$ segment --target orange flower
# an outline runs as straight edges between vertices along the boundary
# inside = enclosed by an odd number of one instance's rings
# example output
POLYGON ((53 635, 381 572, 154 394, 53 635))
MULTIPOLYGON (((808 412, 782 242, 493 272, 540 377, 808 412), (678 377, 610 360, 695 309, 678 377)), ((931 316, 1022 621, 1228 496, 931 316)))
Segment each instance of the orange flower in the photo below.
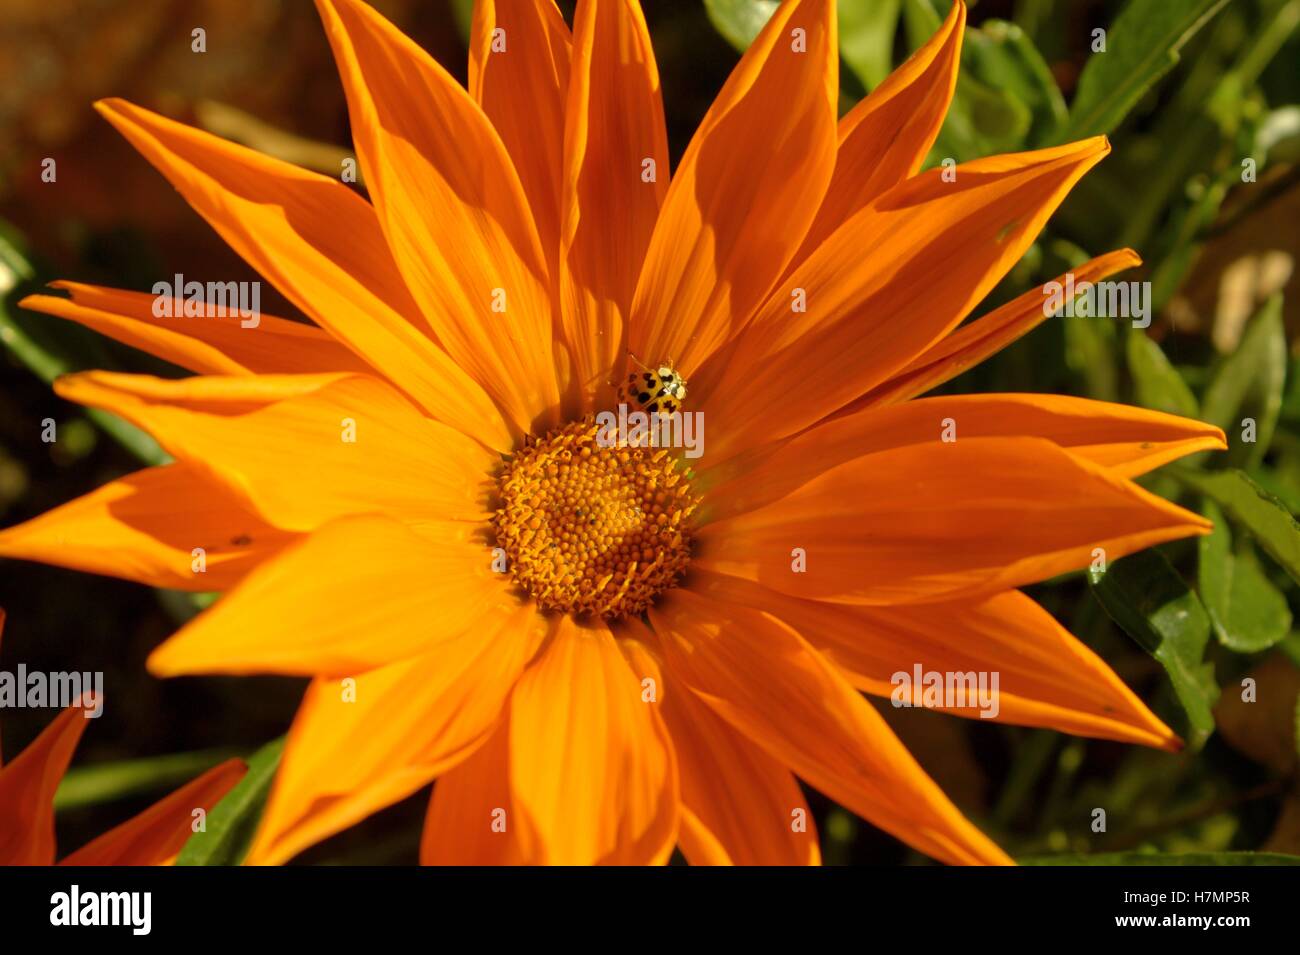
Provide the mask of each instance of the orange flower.
MULTIPOLYGON (((645 22, 634 0, 579 1, 572 35, 552 2, 478 3, 473 23, 468 95, 430 57, 359 0, 317 0, 343 80, 369 203, 341 182, 278 162, 115 99, 98 107, 242 256, 316 323, 152 318, 152 296, 58 282, 72 297, 32 296, 25 305, 90 326, 198 373, 181 381, 92 372, 59 380, 59 395, 118 413, 152 433, 177 461, 127 477, 1 535, 0 552, 168 587, 230 592, 151 656, 153 672, 312 675, 249 861, 278 862, 436 780, 421 853, 426 862, 661 863, 678 845, 692 863, 812 863, 820 856, 797 777, 926 854, 950 863, 1008 863, 1008 857, 951 804, 858 691, 887 696, 897 671, 991 671, 1000 677, 999 720, 1173 749, 1178 739, 1090 652, 1017 587, 1173 539, 1206 532, 1208 523, 1136 486, 1131 478, 1192 451, 1224 447, 1218 428, 1143 410, 1047 394, 915 398, 1043 321, 1042 289, 956 328, 1024 252, 1068 190, 1109 148, 1103 138, 917 174, 943 119, 955 80, 965 10, 958 2, 936 37, 839 122, 836 24, 832 0, 783 3, 734 70, 670 179, 659 82, 645 22), (610 408, 628 351, 652 363, 674 358, 709 429, 704 457, 600 444, 590 414, 610 408)), ((1097 280, 1139 261, 1119 250, 1076 269, 1076 281, 1097 280)))
MULTIPOLYGON (((83 705, 68 706, 16 759, 0 767, 0 866, 54 864, 56 856, 53 798, 88 720, 83 705)), ((210 810, 241 778, 246 770, 241 760, 232 759, 219 764, 129 820, 115 827, 63 859, 60 864, 86 866, 133 866, 170 864, 192 833, 193 809, 210 810)), ((4 612, 0 609, 0 632, 4 624, 4 612)), ((82 704, 91 700, 83 695, 82 704)))

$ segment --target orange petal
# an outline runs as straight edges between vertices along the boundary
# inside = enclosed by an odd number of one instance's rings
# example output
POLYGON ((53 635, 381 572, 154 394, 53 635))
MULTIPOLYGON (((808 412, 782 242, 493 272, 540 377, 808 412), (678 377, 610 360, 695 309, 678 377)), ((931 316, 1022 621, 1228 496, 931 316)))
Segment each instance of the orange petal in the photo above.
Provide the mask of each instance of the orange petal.
POLYGON ((90 372, 57 379, 54 390, 64 398, 111 410, 151 433, 169 453, 223 483, 272 524, 288 530, 308 531, 337 516, 376 511, 409 520, 486 520, 486 482, 500 460, 460 432, 427 418, 382 380, 361 376, 259 376, 251 378, 198 377, 174 381, 131 375, 90 372), (283 398, 268 404, 264 395, 283 398))
POLYGON ((650 611, 652 624, 661 641, 669 674, 695 693, 726 721, 827 796, 915 848, 943 862, 963 864, 1008 864, 1011 860, 959 812, 911 756, 878 715, 834 667, 787 625, 755 609, 712 603, 682 588, 672 591, 650 611))
POLYGON ((86 711, 76 705, 65 708, 53 722, 43 730, 34 742, 0 770, 0 866, 53 865, 56 855, 53 798, 87 723, 86 711))
POLYGON ((1044 394, 992 394, 924 399, 908 403, 914 406, 912 417, 919 428, 951 416, 966 436, 989 436, 1021 434, 1046 438, 1074 455, 1102 466, 1121 477, 1133 478, 1179 458, 1198 451, 1227 449, 1226 439, 1220 428, 1187 418, 1138 407, 1073 397, 1044 394))
POLYGON ((957 166, 955 182, 943 181, 944 170, 932 170, 897 187, 851 218, 774 291, 731 352, 693 382, 707 417, 722 424, 709 452, 714 460, 810 426, 887 379, 956 325, 1019 258, 1075 182, 1109 150, 1104 137, 1031 153, 995 157, 957 166), (792 387, 753 387, 775 367, 792 387), (792 313, 800 290, 805 295, 806 313, 792 313))
POLYGON ((795 778, 786 768, 733 729, 685 687, 666 683, 657 655, 649 648, 658 644, 652 632, 637 619, 623 622, 619 644, 635 674, 654 681, 661 713, 672 738, 679 765, 681 792, 679 846, 691 865, 819 865, 821 860, 815 822, 795 778))
POLYGON ((965 717, 1054 729, 1073 734, 1176 750, 1180 741, 1125 685, 1101 659, 1059 624, 1033 600, 1016 590, 979 600, 896 606, 845 606, 790 597, 751 582, 700 571, 692 579, 692 589, 711 601, 760 609, 783 621, 840 667, 857 688, 885 698, 895 694, 897 673, 912 677, 917 665, 926 673, 997 674, 996 695, 983 712, 975 699, 968 706, 935 707, 965 717))
POLYGON ((961 0, 956 0, 940 29, 918 50, 840 120, 838 130, 839 142, 834 173, 818 213, 794 262, 803 261, 843 223, 890 188, 916 174, 939 133, 956 85, 966 10, 961 0))
POLYGON ((636 283, 669 181, 669 160, 660 83, 650 38, 639 4, 633 0, 580 0, 575 17, 575 52, 565 131, 560 274, 560 300, 563 323, 585 407, 595 407, 614 372, 621 372, 627 319, 636 283), (654 180, 645 182, 645 160, 654 160, 654 180))
POLYGON ((421 656, 356 675, 350 703, 343 681, 319 678, 312 683, 292 727, 265 813, 247 860, 249 864, 278 864, 333 834, 402 799, 468 757, 497 727, 509 691, 541 640, 546 624, 527 604, 509 614, 485 615, 479 626, 421 656))
MULTIPOLYGON (((845 410, 852 411, 874 405, 902 401, 938 386, 993 355, 1037 326, 1047 318, 1045 286, 1037 286, 1015 299, 937 341, 889 379, 848 406, 845 410)), ((1141 258, 1129 248, 1099 256, 1071 270, 1077 284, 1084 282, 1095 283, 1115 273, 1141 264, 1141 258)), ((1053 281, 1064 283, 1067 276, 1063 274, 1053 281)))
POLYGON ((977 394, 924 398, 895 405, 873 407, 832 418, 787 441, 756 449, 704 472, 710 485, 701 513, 703 522, 725 518, 773 502, 832 468, 862 455, 906 446, 932 443, 950 418, 959 438, 1037 436, 1069 450, 1072 454, 1108 468, 1120 477, 1135 477, 1172 460, 1199 451, 1226 448, 1223 432, 1213 425, 1147 409, 1087 399, 1046 394, 977 394))
POLYGON ((347 95, 353 137, 381 225, 402 275, 436 336, 454 360, 484 386, 522 431, 558 403, 547 270, 537 232, 518 176, 497 133, 474 99, 430 56, 369 7, 354 0, 317 0, 347 95))
POLYGON ((214 767, 126 822, 110 830, 62 860, 61 865, 86 866, 152 866, 165 864, 174 859, 192 834, 193 812, 198 808, 208 813, 243 776, 247 767, 240 759, 230 759, 214 767))
POLYGON ((740 61, 700 125, 675 174, 649 246, 632 307, 629 348, 647 364, 673 358, 688 376, 745 321, 780 277, 812 221, 833 172, 837 137, 838 57, 834 4, 828 0, 793 0, 778 7, 740 61))
POLYGON ((420 314, 394 264, 372 207, 340 182, 261 155, 120 100, 104 100, 96 108, 157 167, 229 245, 319 325, 440 419, 500 450, 512 447, 510 432, 483 390, 414 324, 420 314))
POLYGON ((236 588, 155 650, 148 660, 150 671, 162 677, 197 673, 323 675, 350 675, 419 655, 481 623, 485 614, 494 615, 519 605, 500 575, 491 571, 492 554, 471 523, 425 525, 420 534, 390 518, 369 515, 339 518, 304 538, 276 559, 264 563, 236 588))
MULTIPOLYGON (((19 306, 79 323, 102 334, 199 374, 230 375, 266 373, 365 372, 371 368, 327 333, 312 326, 261 314, 255 327, 244 328, 237 316, 159 318, 153 314, 154 295, 62 281, 51 283, 51 287, 70 291, 72 298, 33 294, 19 301, 19 306)), ((175 300, 173 315, 183 316, 183 302, 175 300)))
POLYGON ((479 0, 475 3, 470 35, 469 93, 493 123, 518 173, 553 275, 560 232, 560 189, 565 122, 565 102, 568 94, 571 42, 568 27, 553 0, 479 0), (499 38, 506 48, 493 53, 493 32, 503 30, 499 38))
POLYGON ((662 864, 670 857, 677 835, 678 777, 671 741, 654 705, 643 701, 642 689, 603 622, 577 623, 565 615, 538 661, 525 672, 511 696, 509 776, 517 835, 526 860, 541 864, 662 864))
POLYGON ((935 422, 935 441, 870 453, 835 467, 778 501, 703 528, 693 566, 756 581, 791 596, 864 604, 922 602, 988 595, 1087 566, 1101 547, 1109 560, 1170 540, 1210 532, 1206 519, 1176 506, 1099 466, 1038 438, 962 437, 949 444, 937 440, 942 423, 935 422))
POLYGON ((499 725, 494 733, 467 758, 437 779, 427 814, 421 842, 420 857, 422 865, 450 866, 521 865, 525 862, 509 781, 510 729, 507 719, 499 725))
POLYGON ((0 556, 34 561, 143 583, 155 587, 192 591, 226 590, 295 539, 295 535, 269 525, 233 494, 189 465, 175 464, 138 471, 17 526, 0 531, 0 556))

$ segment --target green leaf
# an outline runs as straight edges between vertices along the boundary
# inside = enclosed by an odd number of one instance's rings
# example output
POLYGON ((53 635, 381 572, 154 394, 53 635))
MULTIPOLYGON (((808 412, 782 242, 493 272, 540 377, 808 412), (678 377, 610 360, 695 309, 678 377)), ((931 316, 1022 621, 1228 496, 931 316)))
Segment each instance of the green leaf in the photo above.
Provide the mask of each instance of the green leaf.
POLYGON ((1300 756, 1300 696, 1297 696, 1295 711, 1293 719, 1293 738, 1298 756, 1300 756))
POLYGON ((1266 492, 1276 498, 1285 509, 1292 514, 1300 513, 1300 454, 1295 455, 1289 454, 1281 460, 1281 465, 1290 467, 1290 473, 1285 475, 1273 470, 1262 468, 1253 469, 1246 475, 1266 492))
MULTIPOLYGON (((1296 668, 1300 670, 1300 632, 1293 632, 1277 644, 1278 649, 1296 668)), ((1298 712, 1300 710, 1300 697, 1297 701, 1298 712)), ((1300 746, 1300 735, 1297 735, 1297 745, 1300 746)))
POLYGON ((1269 112, 1260 125, 1257 142, 1259 149, 1271 159, 1282 162, 1293 163, 1300 159, 1300 106, 1290 105, 1280 107, 1269 112))
POLYGON ((1082 380, 1087 396, 1098 400, 1113 401, 1119 399, 1119 385, 1116 357, 1117 346, 1115 325, 1109 320, 1077 315, 1056 319, 1063 329, 1066 347, 1066 365, 1082 380))
POLYGON ((1048 66, 1028 35, 1016 24, 1001 20, 987 20, 977 29, 967 30, 963 46, 962 70, 969 69, 976 77, 992 88, 1003 91, 1028 110, 1029 122, 1018 145, 1048 141, 1068 117, 1064 99, 1048 66))
POLYGON ((914 50, 920 46, 939 29, 942 19, 933 0, 905 0, 903 11, 909 47, 914 50))
MULTIPOLYGON (((841 64, 848 68, 841 71, 841 110, 846 111, 866 91, 870 91, 891 72, 894 41, 903 0, 857 0, 840 4, 837 9, 841 64)), ((739 51, 745 52, 780 4, 774 0, 703 0, 710 21, 722 36, 739 51)))
POLYGON ((1271 297, 1249 323, 1236 350, 1224 360, 1207 389, 1203 403, 1203 413, 1205 420, 1224 429, 1230 446, 1227 454, 1219 458, 1224 465, 1234 467, 1251 467, 1261 462, 1269 447, 1282 405, 1287 363, 1287 344, 1282 318, 1282 298, 1280 293, 1271 297), (1245 418, 1254 420, 1254 442, 1242 440, 1245 418))
MULTIPOLYGON (((983 81, 971 73, 959 75, 954 103, 958 111, 957 117, 964 116, 969 124, 970 134, 977 144, 978 155, 1011 150, 1024 144, 1028 136, 1032 120, 1031 110, 1011 92, 983 81)), ((973 158, 969 152, 953 156, 961 161, 973 158)), ((972 35, 977 31, 967 31, 972 35)))
POLYGON ((1141 330, 1130 328, 1127 335, 1126 350, 1129 370, 1134 383, 1136 401, 1145 407, 1160 411, 1192 418, 1198 417, 1198 404, 1194 394, 1168 359, 1159 345, 1141 330))
MULTIPOLYGON (((34 335, 11 309, 10 301, 21 284, 34 282, 37 273, 18 237, 6 223, 0 223, 0 344, 6 348, 25 366, 48 384, 59 376, 78 369, 67 355, 54 348, 51 342, 34 335)), ((171 459, 150 435, 121 418, 100 409, 86 409, 85 414, 111 436, 144 462, 153 465, 166 463, 171 459)))
POLYGON ((715 28, 738 50, 742 52, 752 43, 779 5, 778 0, 704 0, 705 9, 715 28))
POLYGON ((1148 550, 1112 562, 1105 571, 1090 574, 1090 588, 1109 616, 1162 665, 1186 714, 1189 728, 1188 743, 1197 749, 1214 729, 1213 705, 1219 692, 1214 682, 1212 665, 1203 662, 1211 627, 1209 617, 1202 603, 1159 551, 1148 550))
POLYGON ((901 11, 902 0, 849 0, 839 4, 837 9, 840 51, 842 64, 849 67, 868 91, 874 89, 892 70, 893 45, 901 11))
MULTIPOLYGON (((1199 191, 1199 195, 1191 205, 1175 208, 1160 240, 1166 250, 1151 272, 1152 291, 1151 306, 1154 312, 1161 313, 1182 287, 1190 271, 1199 259, 1204 245, 1202 237, 1207 229, 1211 227, 1232 185, 1231 178, 1239 175, 1239 170, 1229 170, 1203 185, 1199 179, 1187 189, 1189 197, 1199 191)), ((1132 223, 1138 227, 1130 230, 1129 235, 1147 235, 1147 223, 1132 223)), ((1163 204, 1159 207, 1163 210, 1167 207, 1163 204)))
POLYGON ((1241 535, 1234 550, 1230 528, 1218 506, 1212 501, 1206 501, 1204 513, 1215 525, 1214 531, 1198 540, 1198 588, 1219 642, 1236 652, 1249 653, 1261 652, 1279 642, 1289 633, 1292 617, 1286 598, 1272 583, 1262 569, 1249 538, 1241 535))
POLYGON ((448 0, 451 11, 462 40, 468 42, 472 24, 474 0, 448 0))
POLYGON ((1278 420, 1295 428, 1300 428, 1300 357, 1290 359, 1287 380, 1287 386, 1285 390, 1278 420))
MULTIPOLYGON (((1021 148, 1035 119, 1030 108, 1005 87, 1007 74, 1015 73, 1019 87, 1032 90, 1045 109, 1052 109, 1046 84, 1051 82, 1050 74, 1020 29, 1005 23, 1001 32, 983 38, 992 79, 982 76, 981 61, 964 55, 954 97, 930 158, 930 165, 948 156, 958 161, 1021 148), (1035 59, 1043 72, 1035 74, 1035 59)), ((910 49, 914 51, 939 29, 942 21, 931 0, 862 0, 838 6, 840 51, 843 63, 867 91, 873 88, 891 71, 894 38, 901 12, 910 49)), ((739 51, 747 49, 779 4, 773 0, 703 0, 713 26, 739 51)))
POLYGON ((1181 465, 1164 469, 1167 473, 1188 487, 1212 499, 1233 521, 1251 534, 1259 546, 1295 580, 1300 584, 1300 524, 1278 499, 1260 487, 1242 471, 1200 472, 1181 465))
POLYGON ((1113 852, 1112 853, 1043 855, 1018 857, 1016 861, 1021 865, 1036 866, 1280 866, 1300 865, 1300 856, 1262 852, 1209 852, 1175 853, 1113 852))
POLYGON ((1228 0, 1130 0, 1106 33, 1106 51, 1092 53, 1080 76, 1077 92, 1070 109, 1070 117, 1056 141, 1067 142, 1113 131, 1151 86, 1178 62, 1180 48, 1226 4, 1228 0))
POLYGON ((96 805, 178 786, 234 755, 228 748, 200 751, 121 761, 72 768, 63 777, 56 792, 54 803, 56 812, 96 805))
MULTIPOLYGON (((1086 395, 1097 400, 1114 401, 1119 399, 1119 370, 1117 356, 1118 348, 1116 326, 1111 320, 1076 315, 1072 317, 1059 317, 1054 320, 1063 337, 1065 366, 1081 383, 1086 395)), ((1090 258, 1087 252, 1069 241, 1057 238, 1046 243, 1042 270, 1044 274, 1056 274, 1079 267, 1090 258)))
POLYGON ((266 744, 249 758, 247 773, 206 816, 206 831, 192 834, 177 857, 176 864, 194 866, 239 865, 247 853, 281 757, 285 739, 281 737, 266 744))
MULTIPOLYGON (((1030 109, 1010 92, 981 77, 981 61, 964 43, 960 70, 952 100, 935 144, 925 165, 934 165, 945 157, 961 161, 1015 149, 1022 145, 1028 133, 1032 119, 1030 109)), ((931 0, 905 0, 903 15, 909 49, 914 52, 938 30, 943 21, 931 0)), ((969 42, 977 31, 967 28, 963 39, 969 42)))

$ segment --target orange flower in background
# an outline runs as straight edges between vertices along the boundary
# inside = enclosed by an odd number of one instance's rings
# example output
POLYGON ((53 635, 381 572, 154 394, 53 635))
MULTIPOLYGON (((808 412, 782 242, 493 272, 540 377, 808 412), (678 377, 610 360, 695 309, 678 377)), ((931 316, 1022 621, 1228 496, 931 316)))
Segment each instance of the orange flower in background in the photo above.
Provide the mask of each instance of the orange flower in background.
MULTIPOLYGON (((56 859, 54 797, 88 720, 83 705, 68 706, 20 755, 0 767, 0 866, 27 865, 53 865, 56 859)), ((91 841, 62 860, 61 865, 102 866, 139 866, 170 864, 192 833, 193 809, 210 810, 241 778, 246 770, 241 760, 232 759, 219 764, 134 817, 91 841)), ((0 632, 4 624, 4 612, 0 609, 0 632)), ((91 698, 83 695, 82 704, 88 704, 91 698)))
MULTIPOLYGON (((116 99, 98 107, 251 265, 314 321, 154 318, 154 296, 61 282, 71 297, 31 296, 25 306, 82 323, 197 373, 181 380, 92 372, 60 379, 59 395, 117 413, 152 433, 176 461, 129 476, 0 535, 0 553, 173 588, 229 593, 153 653, 157 675, 274 673, 312 676, 248 861, 275 864, 435 781, 421 854, 430 863, 664 863, 677 845, 691 863, 817 863, 818 841, 796 777, 926 854, 951 864, 1011 861, 953 806, 858 691, 888 697, 896 671, 996 672, 1000 721, 1171 749, 1179 742, 1102 661, 1016 588, 1152 545, 1208 531, 1207 521, 1143 490, 1131 479, 1182 455, 1225 446, 1218 428, 1164 414, 1070 397, 1014 394, 919 398, 1044 320, 1041 288, 957 328, 1020 257, 1073 184, 1109 150, 1103 138, 917 173, 942 124, 955 81, 965 8, 958 2, 936 36, 840 121, 835 4, 813 0, 783 3, 734 70, 670 178, 658 76, 643 16, 633 0, 579 1, 572 34, 551 0, 476 5, 467 92, 424 52, 359 0, 318 0, 342 78, 369 202, 341 182, 270 159, 116 99), (592 413, 611 409, 628 352, 689 379, 685 408, 707 424, 703 455, 601 444, 592 413)), ((1076 268, 1075 282, 1095 281, 1139 262, 1125 249, 1076 268)))

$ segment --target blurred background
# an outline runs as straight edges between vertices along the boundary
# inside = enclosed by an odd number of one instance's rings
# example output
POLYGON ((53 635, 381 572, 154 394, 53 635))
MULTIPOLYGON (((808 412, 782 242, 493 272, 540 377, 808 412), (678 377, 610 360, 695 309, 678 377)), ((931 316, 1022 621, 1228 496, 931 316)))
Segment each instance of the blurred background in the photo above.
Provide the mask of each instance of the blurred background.
MULTIPOLYGON (((975 315, 1099 253, 1130 245, 1146 264, 1117 278, 1151 281, 1155 316, 1145 332, 1109 318, 1055 318, 945 391, 1057 391, 1193 415, 1239 433, 1242 418, 1255 419, 1257 442, 1150 477, 1147 486, 1219 520, 1214 537, 1115 563, 1103 580, 1074 575, 1033 588, 1033 595, 1097 652, 1190 744, 1177 755, 910 710, 881 709, 924 766, 975 821, 1017 857, 1096 862, 1117 853, 1261 851, 1300 854, 1297 742, 1300 642, 1292 621, 1300 602, 1300 431, 1296 263, 1300 250, 1300 0, 980 0, 971 4, 956 100, 929 163, 1034 148, 1098 133, 1110 134, 1114 152, 1078 186, 1037 242, 975 315), (1107 832, 1090 830, 1092 807, 1107 808, 1107 832), (1255 680, 1256 702, 1242 702, 1242 680, 1255 680), (1098 27, 1106 31, 1106 53, 1093 53, 1098 27)), ((103 368, 171 375, 177 371, 57 319, 23 312, 13 303, 56 277, 144 291, 173 273, 241 280, 257 278, 90 106, 114 95, 330 175, 350 152, 346 108, 326 39, 310 0, 4 0, 0 27, 0 527, 20 522, 159 458, 147 436, 55 398, 47 383, 63 371, 103 368), (58 422, 58 443, 40 441, 43 418, 58 422), (194 28, 206 30, 206 54, 191 51, 194 28), (57 181, 41 181, 44 159, 57 161, 57 181)), ((305 684, 272 678, 154 680, 143 659, 206 599, 47 567, 0 560, 0 605, 10 614, 0 647, 0 669, 104 670, 107 710, 89 726, 59 797, 59 843, 63 855, 228 754, 248 754, 285 732, 305 684)), ((740 54, 775 4, 766 0, 646 0, 675 161, 740 54)), ((848 109, 939 26, 945 0, 840 0, 843 108, 848 109)), ((425 802, 424 792, 303 855, 309 863, 414 863, 425 802)), ((374 5, 463 80, 469 4, 453 0, 374 0, 374 5)), ((812 793, 827 862, 889 864, 922 861, 894 841, 812 793)), ((54 717, 51 710, 0 710, 2 750, 11 759, 54 717)), ((264 311, 291 316, 295 310, 264 284, 264 311)))

